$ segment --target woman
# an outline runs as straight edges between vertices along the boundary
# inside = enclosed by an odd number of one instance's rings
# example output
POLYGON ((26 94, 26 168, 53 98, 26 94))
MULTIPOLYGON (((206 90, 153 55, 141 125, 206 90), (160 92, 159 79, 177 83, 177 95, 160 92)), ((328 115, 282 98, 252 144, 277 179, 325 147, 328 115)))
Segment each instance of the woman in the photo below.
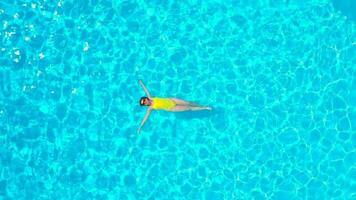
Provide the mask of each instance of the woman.
POLYGON ((188 111, 207 110, 211 110, 211 107, 203 106, 190 102, 175 98, 152 98, 147 89, 141 80, 139 80, 139 82, 147 96, 148 97, 142 97, 140 100, 140 105, 143 106, 148 106, 147 112, 146 113, 137 132, 139 133, 142 127, 148 118, 152 110, 163 110, 175 112, 184 111, 188 111))

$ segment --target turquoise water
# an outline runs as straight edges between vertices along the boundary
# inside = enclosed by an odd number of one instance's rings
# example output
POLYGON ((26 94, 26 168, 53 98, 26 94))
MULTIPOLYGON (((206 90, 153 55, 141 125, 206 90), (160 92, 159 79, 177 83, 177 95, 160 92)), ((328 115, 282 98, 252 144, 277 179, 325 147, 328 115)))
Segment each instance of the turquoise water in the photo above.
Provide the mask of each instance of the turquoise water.
POLYGON ((0 8, 0 199, 214 199, 356 199, 356 77, 356 33, 355 6, 330 0, 300 1, 296 0, 202 1, 149 1, 67 0, 48 1, 1 0, 0 8), (138 136, 136 130, 146 111, 137 102, 144 93, 138 83, 139 78, 143 80, 153 96, 164 97, 176 97, 214 107, 212 111, 177 113, 154 111, 138 136))

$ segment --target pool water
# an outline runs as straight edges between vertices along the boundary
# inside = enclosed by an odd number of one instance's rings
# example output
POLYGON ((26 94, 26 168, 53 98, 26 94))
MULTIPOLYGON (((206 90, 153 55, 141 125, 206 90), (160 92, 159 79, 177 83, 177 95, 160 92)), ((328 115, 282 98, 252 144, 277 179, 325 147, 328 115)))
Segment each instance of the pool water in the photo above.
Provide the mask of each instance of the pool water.
POLYGON ((355 5, 329 0, 277 0, 176 1, 44 0, 1 0, 0 8, 0 199, 214 199, 356 199, 356 30, 355 5), (145 113, 145 108, 139 106, 139 98, 145 95, 138 82, 140 78, 154 97, 175 97, 213 107, 213 111, 203 111, 174 113, 154 110, 139 135, 136 131, 145 113))

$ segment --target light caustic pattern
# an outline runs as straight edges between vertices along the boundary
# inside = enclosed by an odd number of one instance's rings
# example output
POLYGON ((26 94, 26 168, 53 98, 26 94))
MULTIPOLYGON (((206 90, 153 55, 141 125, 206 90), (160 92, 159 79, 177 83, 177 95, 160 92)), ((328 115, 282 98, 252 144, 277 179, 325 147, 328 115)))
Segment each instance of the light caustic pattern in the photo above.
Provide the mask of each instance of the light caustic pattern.
POLYGON ((38 1, 1 0, 0 8, 0 197, 11 199, 264 199, 355 199, 356 170, 355 166, 356 88, 355 72, 356 64, 356 23, 335 9, 329 1, 211 1, 142 1, 76 0, 38 1), (213 107, 213 111, 186 113, 153 112, 139 137, 135 132, 145 112, 138 104, 139 97, 144 94, 138 83, 138 78, 143 80, 153 96, 173 96, 213 107))

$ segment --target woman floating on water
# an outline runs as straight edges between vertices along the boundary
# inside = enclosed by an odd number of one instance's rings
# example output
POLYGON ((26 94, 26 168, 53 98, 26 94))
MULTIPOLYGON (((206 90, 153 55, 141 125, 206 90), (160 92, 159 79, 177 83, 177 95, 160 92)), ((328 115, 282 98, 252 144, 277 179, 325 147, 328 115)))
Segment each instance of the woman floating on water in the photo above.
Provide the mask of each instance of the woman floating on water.
POLYGON ((186 111, 208 110, 211 110, 211 107, 203 106, 190 102, 175 98, 152 98, 150 94, 145 86, 141 80, 139 80, 139 82, 147 96, 148 97, 142 97, 140 100, 140 105, 143 106, 148 106, 148 108, 146 114, 143 119, 140 126, 137 131, 139 133, 142 127, 148 118, 152 110, 163 110, 175 112, 186 111))

